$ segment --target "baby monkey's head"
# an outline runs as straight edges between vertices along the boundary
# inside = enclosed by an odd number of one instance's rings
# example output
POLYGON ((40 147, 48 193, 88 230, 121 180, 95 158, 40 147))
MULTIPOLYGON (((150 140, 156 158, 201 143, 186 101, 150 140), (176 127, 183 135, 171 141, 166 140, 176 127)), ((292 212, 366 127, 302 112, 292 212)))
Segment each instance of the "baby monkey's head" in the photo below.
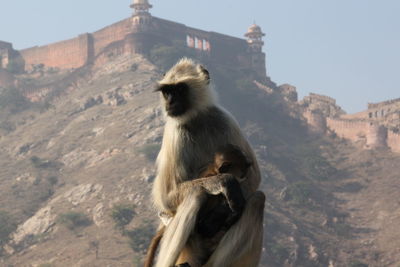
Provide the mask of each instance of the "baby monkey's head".
POLYGON ((215 154, 214 160, 215 168, 217 173, 228 173, 234 175, 240 182, 244 180, 248 170, 252 163, 241 150, 240 148, 236 146, 231 144, 227 144, 219 148, 215 154))

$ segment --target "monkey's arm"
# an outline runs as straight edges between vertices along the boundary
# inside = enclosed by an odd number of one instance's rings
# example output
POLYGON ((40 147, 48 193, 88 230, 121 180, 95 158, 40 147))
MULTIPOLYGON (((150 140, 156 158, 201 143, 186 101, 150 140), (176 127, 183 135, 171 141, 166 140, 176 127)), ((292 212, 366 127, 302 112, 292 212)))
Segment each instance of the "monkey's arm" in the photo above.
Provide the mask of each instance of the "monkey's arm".
POLYGON ((178 185, 178 189, 173 192, 172 191, 169 196, 171 201, 178 206, 187 195, 191 194, 195 191, 203 191, 207 194, 216 195, 223 194, 227 201, 229 206, 232 211, 234 216, 240 216, 244 208, 246 202, 242 193, 240 184, 237 180, 236 177, 230 174, 219 174, 213 176, 195 179, 195 180, 186 181, 178 185))
POLYGON ((156 251, 160 242, 161 239, 165 231, 165 226, 161 226, 154 237, 152 239, 147 252, 145 261, 144 266, 145 267, 152 267, 155 257, 156 251))

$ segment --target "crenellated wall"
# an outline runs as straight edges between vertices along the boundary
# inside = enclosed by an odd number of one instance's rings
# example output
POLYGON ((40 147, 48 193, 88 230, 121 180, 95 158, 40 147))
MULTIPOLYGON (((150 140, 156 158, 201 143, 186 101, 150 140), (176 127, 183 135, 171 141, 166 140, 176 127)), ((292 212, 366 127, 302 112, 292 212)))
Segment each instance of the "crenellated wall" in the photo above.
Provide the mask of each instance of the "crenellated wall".
POLYGON ((90 63, 96 62, 97 63, 106 61, 108 56, 123 54, 132 54, 137 53, 144 54, 148 54, 153 47, 158 44, 165 45, 175 45, 180 44, 196 50, 209 56, 209 60, 214 62, 220 64, 242 68, 250 68, 260 75, 260 81, 267 80, 265 62, 265 53, 250 51, 249 46, 246 40, 214 32, 205 31, 189 27, 183 24, 177 23, 147 15, 146 23, 140 23, 140 17, 136 16, 125 19, 92 33, 83 34, 75 38, 43 46, 39 46, 26 49, 20 51, 23 59, 25 60, 25 69, 32 69, 33 65, 42 64, 48 67, 56 67, 62 69, 67 69, 78 68, 90 63))
POLYGON ((327 127, 336 133, 339 137, 343 138, 348 139, 355 142, 366 138, 367 132, 367 122, 363 121, 337 119, 335 118, 329 118, 329 117, 325 120, 327 120, 327 127))
POLYGON ((103 49, 109 45, 114 42, 123 40, 132 30, 131 19, 125 19, 97 31, 92 34, 94 42, 94 55, 98 55, 103 49))
POLYGON ((377 123, 369 122, 368 124, 367 122, 366 141, 366 147, 369 148, 380 148, 387 147, 387 143, 388 131, 386 127, 377 123))
POLYGON ((388 134, 387 143, 388 147, 392 149, 391 150, 395 152, 400 153, 400 134, 399 132, 395 132, 391 130, 388 130, 388 134))
POLYGON ((92 53, 93 47, 93 43, 91 34, 83 34, 75 38, 43 46, 39 46, 21 50, 20 52, 25 61, 25 69, 31 69, 32 65, 43 64, 49 67, 55 67, 63 69, 78 68, 86 64, 89 60, 89 55, 94 54, 92 53))
POLYGON ((299 103, 303 110, 303 115, 307 121, 310 128, 314 132, 324 133, 324 121, 327 127, 338 136, 355 142, 359 141, 363 141, 366 148, 370 149, 379 148, 389 148, 396 152, 400 152, 400 142, 399 133, 388 129, 398 129, 400 125, 400 99, 396 99, 373 104, 368 104, 368 109, 364 111, 352 114, 345 114, 340 107, 336 105, 336 101, 332 98, 325 96, 311 93, 310 95, 305 97, 299 103))

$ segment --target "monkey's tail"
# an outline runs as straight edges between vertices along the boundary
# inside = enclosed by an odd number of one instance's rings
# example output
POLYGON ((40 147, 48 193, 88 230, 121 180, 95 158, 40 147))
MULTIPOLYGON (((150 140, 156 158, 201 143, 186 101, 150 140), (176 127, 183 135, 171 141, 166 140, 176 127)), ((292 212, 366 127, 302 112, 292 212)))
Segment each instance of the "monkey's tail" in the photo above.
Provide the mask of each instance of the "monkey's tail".
POLYGON ((156 267, 170 267, 175 266, 175 264, 190 235, 193 231, 195 227, 197 215, 205 195, 200 192, 194 192, 188 195, 178 207, 177 212, 170 223, 166 227, 164 235, 161 242, 161 246, 156 265, 156 267))
POLYGON ((144 267, 152 267, 153 265, 156 252, 161 239, 163 236, 165 230, 165 226, 162 226, 157 232, 155 236, 153 238, 149 246, 146 257, 144 265, 144 267))

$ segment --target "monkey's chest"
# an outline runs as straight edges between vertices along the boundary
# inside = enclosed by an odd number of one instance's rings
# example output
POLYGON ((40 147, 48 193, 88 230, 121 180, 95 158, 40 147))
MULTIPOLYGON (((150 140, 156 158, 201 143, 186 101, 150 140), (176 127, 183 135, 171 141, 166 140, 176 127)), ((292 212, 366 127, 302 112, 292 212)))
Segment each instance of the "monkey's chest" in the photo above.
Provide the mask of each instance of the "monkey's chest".
POLYGON ((178 151, 178 156, 179 160, 178 164, 182 164, 182 167, 185 168, 185 172, 189 175, 187 179, 191 179, 198 178, 203 169, 214 160, 214 156, 219 146, 223 145, 228 141, 227 137, 223 138, 222 135, 211 135, 207 137, 200 135, 194 135, 182 139, 180 151, 178 151))

